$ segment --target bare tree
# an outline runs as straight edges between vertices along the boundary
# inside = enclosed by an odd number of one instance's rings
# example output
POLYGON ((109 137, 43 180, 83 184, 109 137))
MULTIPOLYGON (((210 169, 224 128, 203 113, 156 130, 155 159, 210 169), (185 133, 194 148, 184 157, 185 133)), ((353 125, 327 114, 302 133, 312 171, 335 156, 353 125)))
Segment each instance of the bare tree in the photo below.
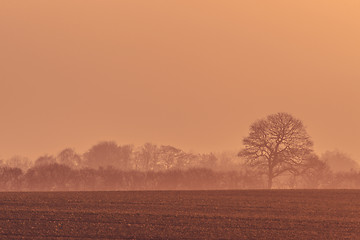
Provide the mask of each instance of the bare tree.
POLYGON ((299 172, 298 168, 302 168, 304 164, 308 164, 309 157, 312 153, 312 148, 313 144, 301 121, 286 113, 277 113, 255 122, 250 127, 250 131, 249 135, 243 139, 244 148, 239 152, 238 156, 244 157, 249 165, 256 168, 261 172, 267 176, 269 190, 272 187, 273 179, 287 172, 299 172))
POLYGON ((145 143, 137 152, 136 161, 136 165, 135 169, 138 170, 148 171, 151 170, 155 170, 157 162, 158 162, 158 148, 155 144, 149 143, 145 143))
POLYGON ((187 167, 187 163, 189 158, 190 158, 189 154, 186 153, 180 149, 174 147, 169 145, 165 146, 163 145, 158 148, 158 153, 159 161, 157 165, 159 170, 167 170, 177 168, 183 168, 187 167))

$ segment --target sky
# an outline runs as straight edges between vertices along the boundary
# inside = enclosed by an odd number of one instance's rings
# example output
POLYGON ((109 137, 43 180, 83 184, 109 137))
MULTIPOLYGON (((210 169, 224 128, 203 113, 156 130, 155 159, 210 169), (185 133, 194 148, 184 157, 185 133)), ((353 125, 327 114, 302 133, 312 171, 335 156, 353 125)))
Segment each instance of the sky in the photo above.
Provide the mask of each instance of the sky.
POLYGON ((251 123, 276 112, 287 112, 302 120, 314 142, 314 149, 319 154, 336 148, 360 162, 360 0, 337 1, 333 0, 271 1, 227 1, 109 0, 105 1, 85 0, 39 0, 23 1, 1 0, 0 5, 0 159, 20 155, 34 159, 44 154, 56 154, 69 146, 82 153, 100 141, 112 140, 121 145, 130 144, 140 145, 150 141, 155 144, 176 146, 186 151, 203 152, 238 151, 242 146, 242 139, 247 136, 251 123))

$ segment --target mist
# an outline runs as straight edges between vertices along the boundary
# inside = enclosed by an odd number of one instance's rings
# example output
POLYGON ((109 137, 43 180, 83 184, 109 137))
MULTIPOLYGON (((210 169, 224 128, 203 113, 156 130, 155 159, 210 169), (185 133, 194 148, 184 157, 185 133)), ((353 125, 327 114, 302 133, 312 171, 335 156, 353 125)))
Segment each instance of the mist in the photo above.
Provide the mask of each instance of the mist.
MULTIPOLYGON (((113 191, 136 190, 208 190, 251 189, 266 189, 266 175, 246 164, 245 160, 237 156, 237 152, 227 152, 203 154, 184 151, 172 146, 156 145, 151 143, 147 143, 140 146, 128 145, 119 145, 113 141, 104 141, 94 145, 84 153, 80 154, 70 147, 61 151, 56 155, 43 155, 33 161, 25 157, 17 156, 1 161, 0 170, 0 191, 113 191)), ((300 175, 288 173, 274 179, 273 189, 301 189, 308 188, 315 189, 360 188, 360 176, 359 167, 356 162, 345 154, 338 151, 328 151, 320 157, 320 163, 300 175)))

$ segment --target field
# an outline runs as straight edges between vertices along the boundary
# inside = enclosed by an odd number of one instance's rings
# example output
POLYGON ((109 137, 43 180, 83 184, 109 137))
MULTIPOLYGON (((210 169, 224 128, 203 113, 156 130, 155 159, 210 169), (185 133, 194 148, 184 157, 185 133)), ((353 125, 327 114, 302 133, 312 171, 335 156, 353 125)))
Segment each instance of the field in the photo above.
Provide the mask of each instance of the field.
POLYGON ((0 193, 0 239, 180 239, 360 239, 360 190, 244 190, 242 191, 161 191, 107 192, 53 192, 31 193, 0 193))

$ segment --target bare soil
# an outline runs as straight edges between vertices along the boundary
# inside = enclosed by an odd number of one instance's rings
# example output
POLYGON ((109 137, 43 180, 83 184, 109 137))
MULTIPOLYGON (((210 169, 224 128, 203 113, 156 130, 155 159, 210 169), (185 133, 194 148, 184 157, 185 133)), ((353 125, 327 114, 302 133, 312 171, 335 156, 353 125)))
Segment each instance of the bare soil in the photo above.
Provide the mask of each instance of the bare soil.
POLYGON ((360 239, 360 190, 245 190, 243 191, 143 191, 121 192, 74 192, 0 193, 0 239, 360 239))

